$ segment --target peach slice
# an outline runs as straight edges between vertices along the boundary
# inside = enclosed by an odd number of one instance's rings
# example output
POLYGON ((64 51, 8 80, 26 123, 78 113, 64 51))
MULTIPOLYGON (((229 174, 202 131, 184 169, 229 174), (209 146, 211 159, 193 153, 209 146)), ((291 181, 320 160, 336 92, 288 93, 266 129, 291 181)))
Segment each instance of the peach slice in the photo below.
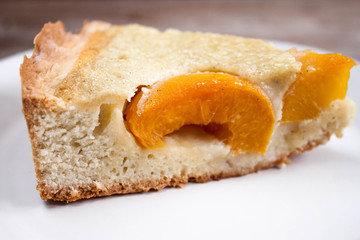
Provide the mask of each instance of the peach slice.
POLYGON ((289 88, 285 94, 283 100, 283 110, 281 122, 293 122, 316 118, 322 110, 328 107, 331 102, 337 99, 342 99, 345 97, 347 89, 347 84, 350 74, 350 70, 356 63, 351 59, 340 54, 319 54, 311 52, 306 52, 304 54, 296 54, 299 62, 302 62, 302 68, 295 81, 289 88))
POLYGON ((206 131, 214 135, 225 143, 229 145, 234 153, 238 153, 247 151, 265 153, 268 144, 273 131, 275 119, 270 100, 260 88, 246 81, 232 75, 220 73, 199 73, 179 76, 157 83, 138 92, 133 98, 125 110, 125 119, 129 129, 139 143, 146 148, 156 148, 164 145, 164 136, 173 132, 186 125, 202 125, 206 131))

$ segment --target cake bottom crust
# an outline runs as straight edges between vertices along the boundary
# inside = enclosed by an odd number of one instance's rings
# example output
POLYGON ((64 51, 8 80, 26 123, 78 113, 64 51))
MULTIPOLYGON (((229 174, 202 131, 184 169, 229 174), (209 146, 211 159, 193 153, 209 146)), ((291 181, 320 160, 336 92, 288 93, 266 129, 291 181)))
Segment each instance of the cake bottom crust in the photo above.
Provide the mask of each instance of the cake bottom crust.
POLYGON ((228 171, 223 171, 219 172, 215 171, 206 173, 201 175, 193 175, 175 176, 171 178, 166 178, 151 180, 146 180, 135 183, 125 185, 121 183, 117 183, 105 185, 104 188, 99 189, 94 182, 86 187, 69 186, 55 191, 41 183, 37 187, 43 200, 48 200, 72 202, 81 199, 86 199, 95 197, 108 196, 116 194, 122 194, 144 192, 152 190, 160 190, 166 187, 184 187, 186 183, 190 182, 201 183, 209 182, 209 181, 242 176, 262 170, 275 167, 285 163, 286 165, 290 162, 288 158, 292 155, 301 153, 310 150, 315 147, 328 141, 331 134, 327 131, 323 136, 316 140, 310 142, 301 148, 287 154, 274 161, 263 163, 258 163, 255 167, 236 169, 231 169, 228 171))

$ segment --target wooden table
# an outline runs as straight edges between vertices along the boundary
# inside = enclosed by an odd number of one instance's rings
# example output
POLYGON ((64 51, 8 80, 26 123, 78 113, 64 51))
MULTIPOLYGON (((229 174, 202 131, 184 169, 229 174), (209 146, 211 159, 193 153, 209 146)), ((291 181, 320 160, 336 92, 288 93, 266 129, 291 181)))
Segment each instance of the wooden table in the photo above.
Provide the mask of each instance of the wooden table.
POLYGON ((0 1, 0 58, 31 48, 34 36, 39 32, 43 24, 49 21, 62 20, 70 31, 75 31, 80 28, 84 20, 100 19, 118 24, 138 23, 156 27, 161 29, 172 28, 195 31, 206 31, 240 35, 250 37, 288 41, 315 46, 337 52, 360 59, 360 0, 309 0, 301 1, 281 0, 269 1, 263 0, 227 1, 96 1, 43 1, 0 1))

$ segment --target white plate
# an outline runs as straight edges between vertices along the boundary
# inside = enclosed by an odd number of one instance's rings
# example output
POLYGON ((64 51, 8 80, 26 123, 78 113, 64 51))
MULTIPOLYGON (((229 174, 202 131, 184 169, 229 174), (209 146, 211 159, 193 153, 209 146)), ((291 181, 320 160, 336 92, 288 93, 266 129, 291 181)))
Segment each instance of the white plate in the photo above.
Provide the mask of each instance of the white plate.
MULTIPOLYGON (((19 66, 25 53, 21 53, 7 58, 0 61, 0 239, 74 239, 78 237, 90 239, 101 239, 109 238, 134 239, 224 239, 228 238, 263 239, 360 239, 360 123, 358 115, 354 125, 345 130, 343 139, 332 138, 328 144, 292 158, 294 163, 283 169, 272 169, 238 178, 229 179, 202 184, 189 184, 182 189, 167 189, 155 192, 98 198, 67 204, 48 203, 41 200, 36 189, 36 183, 30 145, 25 122, 21 110, 19 66)), ((360 67, 356 66, 351 72, 348 95, 360 106, 360 67)), ((286 49, 296 45, 301 49, 310 47, 281 42, 274 42, 278 47, 286 49)))

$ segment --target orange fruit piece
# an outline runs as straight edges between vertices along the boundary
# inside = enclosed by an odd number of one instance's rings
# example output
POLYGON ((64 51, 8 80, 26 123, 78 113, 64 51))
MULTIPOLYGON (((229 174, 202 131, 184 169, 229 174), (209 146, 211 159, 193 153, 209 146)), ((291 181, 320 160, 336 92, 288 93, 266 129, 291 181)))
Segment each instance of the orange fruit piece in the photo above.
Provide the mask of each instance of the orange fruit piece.
POLYGON ((232 75, 220 73, 198 73, 179 76, 157 83, 138 92, 133 98, 125 110, 125 119, 129 129, 141 145, 147 148, 156 148, 164 145, 164 136, 173 132, 186 125, 199 125, 225 143, 231 146, 231 150, 235 153, 246 151, 265 153, 268 144, 274 128, 274 116, 270 100, 260 88, 246 81, 232 75))
POLYGON ((342 99, 345 97, 347 89, 347 85, 350 74, 350 69, 357 64, 351 59, 340 54, 319 54, 311 52, 307 52, 304 54, 298 54, 297 60, 302 62, 302 68, 295 81, 288 89, 283 98, 283 110, 281 122, 292 122, 310 119, 317 117, 323 109, 327 108, 331 102, 337 99, 342 99))

